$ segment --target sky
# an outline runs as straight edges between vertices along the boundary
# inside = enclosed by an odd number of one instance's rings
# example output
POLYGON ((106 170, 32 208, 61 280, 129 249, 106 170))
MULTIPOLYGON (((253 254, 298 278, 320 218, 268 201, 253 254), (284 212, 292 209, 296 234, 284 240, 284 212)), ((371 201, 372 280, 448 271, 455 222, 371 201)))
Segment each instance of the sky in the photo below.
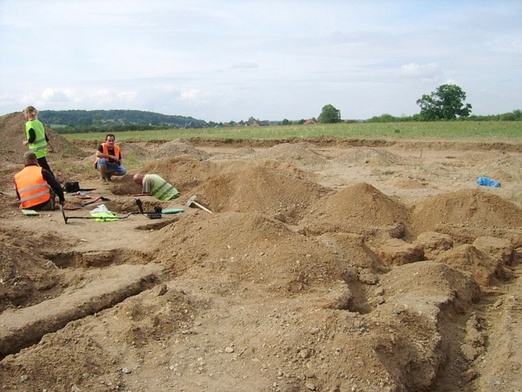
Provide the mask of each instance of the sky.
POLYGON ((251 118, 274 121, 317 118, 325 105, 332 105, 341 112, 341 119, 366 119, 384 114, 410 116, 421 111, 416 101, 444 84, 456 84, 463 90, 476 115, 501 114, 522 108, 522 0, 216 0, 0 0, 0 115, 20 111, 30 104, 41 110, 141 110, 217 122, 239 121, 251 118))

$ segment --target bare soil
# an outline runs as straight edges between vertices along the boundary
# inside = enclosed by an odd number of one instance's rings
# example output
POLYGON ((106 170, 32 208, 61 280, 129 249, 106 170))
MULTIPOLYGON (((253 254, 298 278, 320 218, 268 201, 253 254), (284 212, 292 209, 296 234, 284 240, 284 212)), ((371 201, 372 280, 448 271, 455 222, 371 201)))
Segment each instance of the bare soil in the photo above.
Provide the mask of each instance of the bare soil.
POLYGON ((0 236, 0 391, 9 391, 411 391, 522 391, 521 315, 522 231, 522 143, 478 140, 431 141, 347 140, 323 138, 218 143, 204 139, 120 143, 130 174, 103 185, 92 166, 96 143, 71 143, 49 130, 58 151, 47 158, 59 181, 78 181, 92 199, 66 194, 66 222, 60 211, 42 212, 33 218, 21 214, 11 180, 22 167, 23 116, 15 113, 0 118, 1 153, 0 236), (178 187, 181 197, 167 203, 141 196, 145 209, 179 207, 185 211, 151 220, 139 212, 133 195, 141 190, 131 180, 136 171, 157 173, 178 187), (114 222, 97 222, 89 212, 101 204, 122 217, 114 222), (476 178, 485 174, 503 183, 501 188, 479 187, 476 178), (193 194, 212 214, 185 204, 193 194), (109 199, 81 207, 99 196, 109 199))

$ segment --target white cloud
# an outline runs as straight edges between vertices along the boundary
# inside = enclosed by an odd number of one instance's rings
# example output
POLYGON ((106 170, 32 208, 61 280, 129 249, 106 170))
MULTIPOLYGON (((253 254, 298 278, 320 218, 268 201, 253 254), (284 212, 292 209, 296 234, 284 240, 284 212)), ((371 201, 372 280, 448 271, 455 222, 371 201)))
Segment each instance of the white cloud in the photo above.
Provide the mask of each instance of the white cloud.
POLYGON ((47 102, 67 102, 69 101, 69 97, 68 97, 66 92, 54 89, 45 89, 42 94, 42 99, 47 102))
POLYGON ((210 102, 212 95, 209 91, 202 91, 198 89, 192 89, 186 90, 181 92, 180 96, 180 100, 192 104, 205 104, 210 102))
POLYGON ((253 62, 246 61, 242 61, 234 64, 229 68, 234 69, 250 69, 259 68, 259 66, 257 63, 253 62))
POLYGON ((137 97, 137 92, 135 91, 125 91, 117 93, 117 97, 123 100, 124 101, 130 102, 134 101, 137 97))
POLYGON ((400 75, 408 78, 421 79, 433 80, 442 77, 442 72, 437 63, 422 64, 412 63, 408 63, 400 67, 400 75))

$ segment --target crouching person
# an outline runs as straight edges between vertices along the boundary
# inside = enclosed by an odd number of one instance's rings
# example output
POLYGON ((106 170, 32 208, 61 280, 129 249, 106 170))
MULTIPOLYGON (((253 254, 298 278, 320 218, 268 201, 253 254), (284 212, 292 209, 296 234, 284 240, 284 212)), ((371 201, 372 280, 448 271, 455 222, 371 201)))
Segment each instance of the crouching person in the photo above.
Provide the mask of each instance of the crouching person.
POLYGON ((43 210, 54 210, 55 206, 55 197, 58 196, 60 205, 64 205, 65 201, 63 189, 60 184, 49 171, 38 166, 38 161, 35 153, 31 151, 24 153, 24 168, 14 176, 15 189, 20 203, 20 207, 24 209, 43 210))
POLYGON ((99 170, 103 182, 111 181, 111 175, 122 176, 127 173, 127 169, 121 164, 122 158, 120 148, 115 143, 115 135, 111 134, 107 134, 104 143, 100 144, 96 152, 96 160, 94 164, 95 169, 99 170))

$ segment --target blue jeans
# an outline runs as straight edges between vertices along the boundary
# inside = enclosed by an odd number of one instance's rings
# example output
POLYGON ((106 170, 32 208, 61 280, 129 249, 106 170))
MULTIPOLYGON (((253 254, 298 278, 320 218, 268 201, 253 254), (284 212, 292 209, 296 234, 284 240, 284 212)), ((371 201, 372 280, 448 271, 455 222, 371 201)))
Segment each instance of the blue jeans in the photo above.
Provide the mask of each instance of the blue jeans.
POLYGON ((126 174, 127 170, 124 166, 114 163, 106 162, 108 161, 104 158, 100 158, 97 162, 97 169, 99 170, 100 166, 106 166, 106 174, 110 174, 118 176, 122 176, 126 174))

